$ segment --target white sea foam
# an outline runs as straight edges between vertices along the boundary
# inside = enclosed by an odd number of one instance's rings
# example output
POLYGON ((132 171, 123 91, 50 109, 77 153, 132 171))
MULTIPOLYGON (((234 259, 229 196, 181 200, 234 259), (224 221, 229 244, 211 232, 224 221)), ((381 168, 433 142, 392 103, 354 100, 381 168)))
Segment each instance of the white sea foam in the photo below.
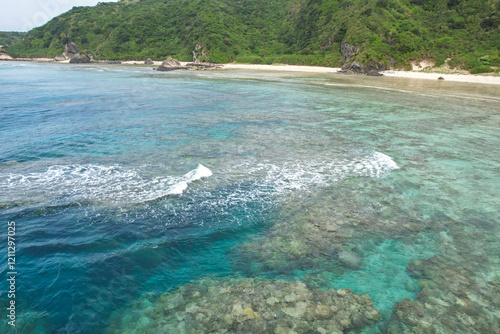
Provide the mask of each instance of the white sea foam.
POLYGON ((246 169, 246 173, 258 175, 265 175, 260 182, 262 187, 271 188, 278 193, 293 189, 302 190, 312 189, 311 187, 330 185, 350 175, 381 178, 391 171, 399 168, 392 158, 382 153, 376 152, 356 158, 350 159, 341 159, 337 161, 310 161, 290 163, 286 163, 280 167, 273 164, 258 164, 254 166, 240 166, 246 169))
MULTIPOLYGON (((254 215, 256 211, 266 212, 278 202, 271 200, 276 197, 286 198, 289 194, 306 195, 332 185, 348 177, 361 177, 380 178, 388 175, 391 171, 399 168, 392 158, 380 152, 373 152, 366 154, 350 152, 345 156, 327 161, 315 160, 305 160, 293 162, 275 163, 268 163, 260 162, 250 159, 244 162, 218 169, 217 178, 210 184, 218 186, 215 191, 206 188, 196 195, 196 200, 182 205, 183 212, 212 212, 218 217, 217 224, 222 224, 230 222, 238 224, 243 223, 242 219, 241 210, 248 211, 248 215, 254 215), (235 208, 239 214, 233 214, 235 208), (247 203, 254 203, 249 207, 247 203)), ((203 224, 203 220, 196 219, 198 223, 203 224)))
MULTIPOLYGON (((195 169, 181 176, 151 176, 141 168, 128 168, 118 165, 106 166, 89 164, 85 165, 53 166, 40 173, 0 175, 0 186, 9 194, 8 201, 62 204, 84 203, 126 206, 135 203, 143 203, 169 196, 183 194, 192 182, 212 176, 212 171, 201 164, 195 169)), ((193 196, 200 196, 192 205, 199 206, 193 210, 216 208, 222 209, 236 205, 241 205, 250 201, 268 201, 270 196, 279 196, 291 192, 307 192, 331 185, 347 177, 354 176, 379 178, 385 176, 391 171, 399 168, 392 158, 377 151, 365 154, 350 152, 345 156, 323 160, 305 160, 293 162, 268 163, 251 160, 219 169, 216 179, 205 186, 201 192, 193 196)), ((5 196, 0 195, 0 202, 6 200, 5 196)))
POLYGON ((222 207, 228 207, 245 203, 251 201, 268 201, 269 196, 281 196, 291 192, 304 194, 308 192, 315 191, 319 188, 332 185, 350 176, 370 177, 377 178, 383 177, 391 171, 399 168, 392 158, 380 152, 373 152, 369 154, 360 155, 354 154, 349 158, 340 158, 334 161, 309 161, 286 162, 282 164, 256 162, 251 160, 219 171, 216 182, 221 185, 228 184, 227 191, 217 197, 207 194, 206 200, 200 204, 205 207, 213 206, 222 207))
POLYGON ((197 168, 181 176, 164 176, 149 178, 143 176, 140 169, 128 169, 120 165, 107 166, 87 164, 88 165, 69 165, 65 166, 59 165, 49 167, 46 171, 37 173, 0 175, 0 187, 8 190, 10 199, 15 198, 20 201, 46 202, 50 201, 62 204, 85 202, 104 202, 108 204, 139 203, 153 200, 170 195, 179 195, 185 191, 190 183, 212 175, 211 170, 200 164, 197 168))

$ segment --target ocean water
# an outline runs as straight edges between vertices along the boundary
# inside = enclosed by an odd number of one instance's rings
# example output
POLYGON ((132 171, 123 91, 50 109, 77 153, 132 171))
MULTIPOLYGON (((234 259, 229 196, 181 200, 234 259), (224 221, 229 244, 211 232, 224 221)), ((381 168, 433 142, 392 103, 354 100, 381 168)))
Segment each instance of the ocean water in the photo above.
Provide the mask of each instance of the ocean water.
POLYGON ((145 314, 144 309, 130 307, 144 296, 159 295, 205 279, 247 278, 303 282, 312 289, 351 289, 354 293, 368 294, 382 316, 376 324, 352 330, 371 332, 395 332, 428 326, 445 333, 493 330, 498 322, 500 233, 500 87, 494 86, 403 79, 234 71, 156 73, 146 66, 97 66, 0 62, 0 231, 3 242, 2 261, 1 332, 15 332, 7 323, 7 223, 16 222, 16 296, 18 333, 92 333, 123 332, 138 321, 120 322, 127 313, 145 314), (410 320, 408 308, 403 310, 400 303, 406 299, 425 306, 419 321, 410 320), (464 314, 472 320, 453 327, 464 314), (474 305, 472 313, 463 305, 474 305))

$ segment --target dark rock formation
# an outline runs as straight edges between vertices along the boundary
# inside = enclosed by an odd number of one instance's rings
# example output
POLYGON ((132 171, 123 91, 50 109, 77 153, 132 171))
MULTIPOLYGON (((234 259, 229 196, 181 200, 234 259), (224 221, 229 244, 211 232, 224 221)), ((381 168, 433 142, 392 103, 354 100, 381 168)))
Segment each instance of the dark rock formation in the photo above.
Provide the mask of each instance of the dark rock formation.
POLYGON ((191 63, 186 64, 186 67, 191 70, 207 70, 211 69, 222 68, 222 66, 221 65, 205 62, 201 62, 198 58, 197 62, 191 63))
POLYGON ((349 45, 344 39, 341 44, 341 52, 344 57, 346 60, 344 64, 342 69, 343 69, 349 65, 354 57, 359 51, 359 48, 356 47, 352 45, 349 45))
POLYGON ((181 65, 181 63, 176 59, 174 59, 170 57, 169 57, 164 61, 163 61, 161 65, 156 69, 159 71, 171 71, 181 69, 185 69, 185 67, 181 65))
MULTIPOLYGON (((79 56, 78 51, 79 53, 79 49, 77 45, 71 42, 65 45, 65 51, 59 56, 54 57, 55 62, 56 61, 64 61, 72 58, 77 55, 79 56)), ((73 63, 81 62, 81 61, 76 60, 72 62, 70 59, 70 63, 73 63)), ((91 60, 90 57, 89 60, 91 60)))
MULTIPOLYGON (((359 52, 359 48, 349 44, 345 40, 341 44, 341 52, 346 60, 340 72, 348 74, 366 74, 372 76, 383 76, 378 71, 388 70, 389 68, 386 64, 379 62, 372 61, 367 64, 356 61, 352 61, 357 53, 359 52)), ((394 60, 390 59, 389 63, 394 62, 395 65, 394 60)))
POLYGON ((91 60, 88 56, 84 55, 76 54, 71 58, 70 63, 90 63, 91 61, 91 60))
POLYGON ((193 55, 193 59, 192 63, 197 64, 201 64, 203 59, 203 61, 207 61, 208 59, 208 55, 205 50, 200 44, 196 44, 195 48, 196 49, 192 51, 193 55), (201 57, 202 59, 199 58, 201 57))
POLYGON ((155 63, 149 58, 148 57, 144 63, 146 65, 152 65, 155 63))
POLYGON ((342 73, 351 74, 365 74, 373 76, 379 76, 384 75, 379 73, 379 71, 383 71, 389 69, 387 65, 383 63, 372 61, 367 64, 355 61, 348 65, 343 67, 341 71, 342 73))
POLYGON ((444 78, 443 77, 439 77, 438 80, 444 80, 444 78))
POLYGON ((375 70, 372 70, 368 72, 367 71, 366 75, 371 76, 383 76, 383 74, 375 70))
POLYGON ((78 46, 71 42, 65 45, 65 52, 75 54, 79 52, 79 50, 78 46))

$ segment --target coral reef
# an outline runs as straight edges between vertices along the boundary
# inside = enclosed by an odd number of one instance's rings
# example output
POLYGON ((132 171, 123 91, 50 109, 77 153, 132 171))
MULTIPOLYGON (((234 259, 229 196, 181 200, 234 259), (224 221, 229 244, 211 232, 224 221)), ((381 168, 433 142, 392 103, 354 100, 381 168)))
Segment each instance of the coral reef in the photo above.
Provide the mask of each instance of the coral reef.
POLYGON ((417 293, 418 297, 414 302, 407 299, 395 304, 392 322, 386 325, 386 333, 398 333, 409 332, 418 334, 435 333, 500 333, 500 280, 497 271, 498 254, 488 254, 496 250, 489 250, 488 245, 492 240, 492 235, 488 236, 485 230, 476 229, 473 236, 458 228, 448 234, 443 231, 442 236, 441 254, 425 260, 411 262, 407 270, 412 275, 417 278, 421 291, 417 293))
POLYGON ((357 331, 376 322, 380 318, 379 311, 373 307, 370 296, 356 294, 347 289, 333 290, 312 289, 302 282, 291 282, 279 280, 261 280, 249 278, 222 278, 220 279, 205 279, 181 287, 177 290, 159 296, 151 294, 145 295, 130 308, 114 315, 107 333, 190 333, 284 333, 344 333, 350 331, 357 331))
MULTIPOLYGON (((264 271, 288 275, 297 270, 309 270, 317 268, 342 274, 345 269, 358 270, 363 260, 363 249, 354 241, 370 238, 383 240, 389 236, 393 238, 398 235, 403 235, 408 241, 426 228, 415 219, 393 207, 381 205, 375 201, 370 203, 360 203, 353 199, 352 193, 347 191, 337 192, 314 194, 306 203, 301 197, 295 200, 288 198, 281 211, 281 219, 263 236, 254 237, 249 242, 234 250, 235 257, 242 258, 244 263, 257 263, 261 265, 252 267, 246 273, 250 275, 257 275, 264 271)), ((395 190, 375 189, 378 194, 384 190, 388 198, 395 190)), ((374 187, 373 183, 367 182, 360 187, 374 187)))

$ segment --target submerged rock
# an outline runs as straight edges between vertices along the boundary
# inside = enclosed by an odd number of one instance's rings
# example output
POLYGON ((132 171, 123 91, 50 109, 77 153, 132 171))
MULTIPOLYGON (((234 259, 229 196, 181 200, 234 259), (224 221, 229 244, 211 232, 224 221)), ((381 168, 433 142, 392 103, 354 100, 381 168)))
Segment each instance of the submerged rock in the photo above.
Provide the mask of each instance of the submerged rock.
POLYGON ((362 259, 360 256, 353 252, 347 251, 342 251, 338 253, 338 258, 347 268, 355 270, 359 269, 360 265, 361 265, 362 259))
POLYGON ((416 300, 406 299, 396 304, 392 315, 393 319, 391 326, 400 330, 404 328, 412 333, 500 333, 500 316, 497 312, 500 308, 500 276, 495 276, 492 280, 476 277, 478 263, 488 263, 486 259, 477 257, 479 255, 458 251, 462 254, 448 253, 446 257, 437 256, 421 261, 415 261, 410 264, 408 270, 414 276, 419 279, 418 283, 421 289, 416 300))
POLYGON ((207 279, 183 286, 177 290, 157 297, 146 295, 129 308, 112 316, 111 324, 105 333, 261 333, 342 333, 361 329, 376 322, 380 318, 379 311, 374 308, 368 295, 358 295, 349 290, 330 290, 313 289, 300 282, 294 282, 250 279, 237 279, 226 278, 217 280, 207 279))

